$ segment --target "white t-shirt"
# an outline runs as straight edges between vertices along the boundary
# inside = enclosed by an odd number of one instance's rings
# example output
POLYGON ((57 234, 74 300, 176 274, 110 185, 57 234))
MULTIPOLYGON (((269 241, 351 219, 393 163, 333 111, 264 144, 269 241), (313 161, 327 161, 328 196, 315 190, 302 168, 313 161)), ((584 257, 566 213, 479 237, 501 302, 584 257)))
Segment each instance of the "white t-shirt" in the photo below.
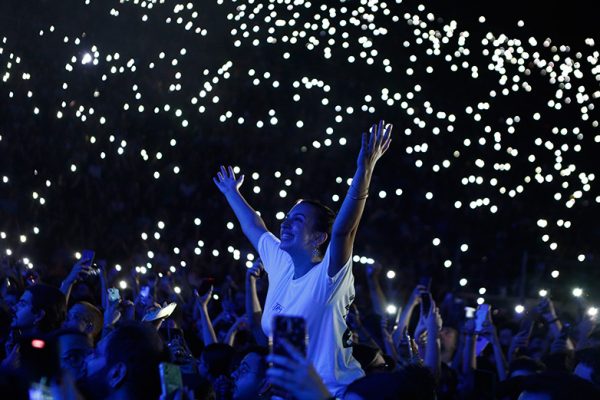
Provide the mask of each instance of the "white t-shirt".
POLYGON ((272 320, 275 315, 301 316, 306 320, 308 339, 307 358, 311 361, 327 387, 332 394, 341 397, 348 384, 365 375, 359 364, 352 356, 350 332, 344 319, 355 296, 351 257, 334 277, 328 277, 329 253, 328 247, 322 262, 316 265, 303 276, 294 280, 294 263, 288 253, 279 248, 280 240, 268 231, 260 237, 257 249, 269 278, 269 286, 261 322, 265 333, 269 338, 272 333, 272 320))

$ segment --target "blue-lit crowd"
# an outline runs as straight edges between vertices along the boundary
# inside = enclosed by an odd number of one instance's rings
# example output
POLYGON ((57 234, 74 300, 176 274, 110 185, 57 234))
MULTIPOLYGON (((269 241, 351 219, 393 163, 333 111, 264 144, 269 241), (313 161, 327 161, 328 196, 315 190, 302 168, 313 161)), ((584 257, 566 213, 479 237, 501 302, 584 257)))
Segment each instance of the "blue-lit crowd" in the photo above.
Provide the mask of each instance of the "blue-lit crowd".
MULTIPOLYGON (((255 321, 265 298, 268 279, 259 260, 247 271, 244 282, 227 279, 220 282, 190 272, 187 284, 174 291, 175 279, 171 275, 135 274, 118 298, 111 298, 108 288, 119 285, 101 265, 81 259, 59 285, 50 284, 23 265, 4 262, 2 266, 0 330, 3 355, 0 377, 2 399, 44 398, 219 399, 268 399, 272 398, 323 399, 334 398, 307 359, 292 351, 285 365, 270 359, 269 341, 255 321), (161 385, 161 363, 177 365, 181 375, 181 386, 173 391, 161 385), (170 314, 161 316, 155 312, 171 303, 178 304, 170 314), (290 373, 289 381, 270 379, 280 373, 290 373)), ((465 302, 451 292, 435 301, 425 285, 416 285, 396 315, 387 314, 380 265, 354 266, 359 293, 346 315, 349 345, 364 374, 349 384, 340 399, 562 399, 572 395, 574 388, 586 399, 598 398, 600 383, 600 333, 593 318, 583 313, 574 320, 564 321, 560 311, 549 298, 522 315, 520 320, 508 318, 491 305, 481 324, 476 312, 464 312, 465 302)))
POLYGON ((379 262, 353 263, 354 243, 368 196, 374 167, 391 144, 392 126, 381 121, 363 135, 352 182, 337 213, 317 200, 300 199, 288 210, 277 232, 269 232, 262 218, 243 196, 244 177, 236 174, 232 166, 221 166, 212 179, 236 217, 242 232, 258 255, 251 265, 239 264, 236 273, 215 275, 195 266, 176 268, 133 268, 108 266, 102 255, 86 249, 64 277, 4 257, 0 273, 0 336, 3 352, 0 373, 0 392, 5 399, 285 399, 312 400, 347 399, 480 399, 559 400, 572 396, 574 388, 582 399, 600 398, 600 330, 596 329, 595 315, 577 307, 555 303, 548 294, 516 313, 507 311, 504 301, 484 301, 474 308, 471 299, 425 274, 403 284, 411 287, 400 304, 390 305, 389 296, 404 276, 402 265, 394 282, 379 262), (131 272, 124 280, 123 268, 131 272))

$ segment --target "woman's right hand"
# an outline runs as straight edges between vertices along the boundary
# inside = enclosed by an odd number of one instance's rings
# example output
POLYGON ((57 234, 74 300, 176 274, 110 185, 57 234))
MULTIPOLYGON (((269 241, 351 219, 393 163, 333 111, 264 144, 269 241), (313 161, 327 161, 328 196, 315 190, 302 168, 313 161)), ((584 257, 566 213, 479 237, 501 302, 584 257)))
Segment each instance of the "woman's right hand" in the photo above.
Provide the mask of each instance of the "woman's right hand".
POLYGON ((217 172, 217 176, 213 177, 213 181, 222 193, 226 195, 227 194, 238 190, 241 186, 244 180, 244 175, 241 175, 237 180, 232 166, 228 166, 227 169, 222 165, 219 172, 217 172))

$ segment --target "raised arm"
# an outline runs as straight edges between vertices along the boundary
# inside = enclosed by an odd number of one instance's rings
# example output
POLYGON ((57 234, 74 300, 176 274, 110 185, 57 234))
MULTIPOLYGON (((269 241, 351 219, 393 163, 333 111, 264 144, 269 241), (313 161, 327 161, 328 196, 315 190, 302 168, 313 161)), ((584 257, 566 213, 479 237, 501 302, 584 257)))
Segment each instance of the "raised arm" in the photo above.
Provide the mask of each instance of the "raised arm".
POLYGON ((208 312, 208 303, 211 299, 213 290, 212 285, 210 289, 205 295, 199 296, 195 293, 197 299, 196 308, 197 306, 199 311, 200 317, 199 322, 199 326, 203 342, 205 346, 218 342, 216 334, 214 330, 213 325, 208 312))
POLYGON ((245 303, 246 315, 249 323, 250 329, 257 344, 264 346, 268 345, 268 340, 261 327, 262 309, 257 293, 256 280, 261 278, 262 273, 264 269, 260 260, 257 258, 252 267, 247 270, 245 284, 245 303))
POLYGON ((492 345, 494 354, 494 358, 496 366, 498 379, 501 381, 507 380, 508 366, 504 355, 502 349, 495 325, 493 323, 491 316, 491 307, 486 319, 483 324, 482 330, 480 333, 480 335, 487 339, 492 345))
POLYGON ((416 306, 420 304, 421 298, 421 293, 425 292, 426 290, 425 286, 421 285, 417 285, 413 290, 408 300, 405 305, 402 309, 396 329, 393 331, 392 336, 396 347, 398 347, 403 339, 403 335, 405 330, 408 326, 412 317, 413 312, 416 306))
POLYGON ((432 299, 430 310, 426 320, 427 336, 427 340, 424 363, 431 371, 436 379, 439 379, 441 374, 441 354, 439 333, 442 327, 443 322, 438 308, 437 308, 432 299))
POLYGON ((88 259, 84 260, 83 257, 75 263, 72 268, 69 274, 61 284, 60 289, 65 296, 68 305, 68 302, 73 285, 78 281, 83 279, 92 272, 91 262, 93 261, 88 259))
POLYGON ((364 210, 373 171, 378 160, 387 150, 391 142, 392 124, 385 125, 383 119, 378 124, 373 126, 369 135, 363 132, 361 147, 357 162, 357 167, 350 187, 345 197, 333 226, 330 247, 330 262, 328 272, 329 276, 334 276, 348 260, 351 255, 355 236, 364 210))
POLYGON ((254 248, 257 249, 259 240, 262 234, 268 231, 267 230, 263 220, 257 213, 248 203, 239 191, 244 179, 244 174, 237 178, 231 166, 225 167, 221 165, 221 169, 213 179, 216 185, 224 195, 229 205, 234 212, 241 226, 243 232, 250 241, 254 248))

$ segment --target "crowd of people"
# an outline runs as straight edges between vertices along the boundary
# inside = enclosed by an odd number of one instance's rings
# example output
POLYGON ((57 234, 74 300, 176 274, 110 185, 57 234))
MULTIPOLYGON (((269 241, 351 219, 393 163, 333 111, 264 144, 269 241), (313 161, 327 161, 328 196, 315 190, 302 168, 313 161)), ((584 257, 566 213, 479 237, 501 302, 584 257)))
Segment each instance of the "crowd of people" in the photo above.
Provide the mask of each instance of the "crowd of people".
MULTIPOLYGON (((144 399, 159 398, 162 392, 159 365, 164 362, 179 365, 183 389, 170 397, 163 393, 162 398, 216 399, 261 399, 285 393, 296 399, 328 399, 334 397, 312 363, 298 350, 287 345, 288 356, 270 355, 268 342, 260 323, 269 277, 259 259, 248 269, 243 284, 232 279, 219 282, 191 275, 187 286, 173 276, 137 275, 134 286, 120 292, 120 299, 110 299, 107 288, 117 284, 104 269, 95 274, 96 265, 82 259, 76 263, 59 288, 43 282, 43 277, 29 278, 27 268, 17 265, 3 266, 0 295, 2 300, 1 337, 4 351, 0 379, 3 398, 121 398, 144 399), (173 302, 178 304, 173 313, 156 319, 147 318, 173 302), (55 397, 28 397, 36 389, 55 397), (174 285, 181 285, 181 293, 176 293, 174 285)), ((564 317, 547 297, 519 319, 508 318, 491 305, 484 318, 464 314, 465 302, 450 292, 436 303, 426 285, 416 285, 396 317, 387 313, 380 265, 354 266, 358 281, 368 283, 358 293, 346 316, 349 347, 362 372, 339 397, 349 399, 515 399, 522 393, 544 395, 543 399, 565 399, 575 389, 584 398, 597 398, 600 372, 600 335, 593 318, 583 312, 571 323, 562 322, 564 317)), ((319 340, 318 334, 308 337, 309 342, 319 340)))
POLYGON ((377 162, 390 146, 392 126, 379 122, 363 137, 355 174, 338 214, 315 200, 300 200, 286 213, 277 236, 268 231, 262 219, 240 193, 244 178, 236 176, 232 167, 221 167, 213 180, 236 215, 243 232, 260 255, 245 272, 216 279, 195 268, 143 273, 133 268, 129 286, 120 286, 118 273, 92 251, 85 251, 62 280, 33 271, 26 265, 5 260, 2 264, 0 291, 1 302, 0 333, 4 351, 0 373, 0 392, 8 399, 296 399, 300 400, 357 399, 565 399, 575 387, 582 398, 600 397, 600 331, 596 330, 594 317, 580 310, 579 315, 563 315, 548 296, 518 317, 492 304, 481 304, 477 309, 451 289, 437 296, 441 284, 425 276, 410 283, 413 289, 396 314, 389 312, 380 263, 352 264, 355 237, 369 192, 369 183, 377 162))

